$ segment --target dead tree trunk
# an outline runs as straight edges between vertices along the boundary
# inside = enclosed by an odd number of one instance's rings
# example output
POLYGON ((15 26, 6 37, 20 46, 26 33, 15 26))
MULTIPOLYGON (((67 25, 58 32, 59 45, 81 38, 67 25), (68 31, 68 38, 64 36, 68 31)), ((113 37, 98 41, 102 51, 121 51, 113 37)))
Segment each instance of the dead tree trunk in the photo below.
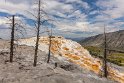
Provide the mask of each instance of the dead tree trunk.
POLYGON ((40 7, 41 3, 40 5, 41 1, 39 0, 38 7, 38 12, 37 25, 37 35, 35 47, 35 51, 34 58, 34 62, 33 66, 35 67, 37 64, 37 58, 38 50, 39 42, 39 38, 40 26, 41 22, 40 24, 40 7))
POLYGON ((14 35, 15 23, 15 16, 13 14, 12 19, 12 26, 11 37, 10 50, 10 62, 13 62, 13 55, 14 43, 14 35))
POLYGON ((49 63, 51 54, 51 47, 52 39, 51 41, 52 34, 52 30, 51 28, 51 33, 49 37, 49 50, 47 63, 49 63))
POLYGON ((106 39, 107 41, 106 36, 105 25, 104 27, 104 77, 108 78, 106 77, 108 76, 107 67, 107 44, 106 39))

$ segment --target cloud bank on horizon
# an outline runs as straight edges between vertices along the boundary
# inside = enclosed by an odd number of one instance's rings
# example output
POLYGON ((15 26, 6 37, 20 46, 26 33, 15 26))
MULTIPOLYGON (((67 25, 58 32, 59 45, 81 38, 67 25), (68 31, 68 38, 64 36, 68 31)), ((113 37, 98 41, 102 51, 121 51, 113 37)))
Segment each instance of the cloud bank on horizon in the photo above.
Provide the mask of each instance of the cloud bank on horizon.
MULTIPOLYGON (((98 34, 103 33, 103 28, 105 24, 106 26, 107 32, 111 32, 119 30, 124 29, 124 10, 123 12, 124 6, 124 0, 41 0, 42 2, 42 7, 45 12, 47 12, 48 17, 49 17, 55 21, 56 22, 48 22, 44 24, 44 27, 41 27, 41 33, 46 27, 50 27, 53 28, 54 35, 59 35, 67 37, 75 38, 80 37, 86 37, 98 34)), ((10 26, 6 25, 7 20, 6 16, 16 15, 20 15, 19 16, 18 18, 22 20, 25 24, 26 23, 28 24, 26 25, 32 29, 30 30, 27 29, 27 35, 34 36, 35 34, 35 32, 33 28, 33 23, 34 17, 26 11, 29 11, 35 14, 36 16, 36 12, 37 4, 34 4, 38 1, 36 0, 0 0, 0 37, 5 38, 9 37, 10 31, 11 30, 5 29, 10 26)))

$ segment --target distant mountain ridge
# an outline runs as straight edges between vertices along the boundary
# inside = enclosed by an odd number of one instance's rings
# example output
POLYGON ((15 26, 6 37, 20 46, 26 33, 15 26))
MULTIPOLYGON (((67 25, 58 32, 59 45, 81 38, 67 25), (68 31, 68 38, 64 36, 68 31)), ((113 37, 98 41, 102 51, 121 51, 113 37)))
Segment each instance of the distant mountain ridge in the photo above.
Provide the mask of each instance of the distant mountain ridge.
POLYGON ((81 40, 86 38, 84 37, 78 37, 76 38, 67 38, 65 39, 70 39, 77 42, 81 41, 81 40))
MULTIPOLYGON (((118 31, 105 34, 107 35, 107 42, 108 48, 110 48, 124 50, 124 30, 120 30, 118 31)), ((104 45, 104 34, 100 34, 95 36, 94 36, 86 38, 87 39, 83 39, 82 41, 79 42, 83 45, 90 46, 94 46, 103 47, 104 45)))

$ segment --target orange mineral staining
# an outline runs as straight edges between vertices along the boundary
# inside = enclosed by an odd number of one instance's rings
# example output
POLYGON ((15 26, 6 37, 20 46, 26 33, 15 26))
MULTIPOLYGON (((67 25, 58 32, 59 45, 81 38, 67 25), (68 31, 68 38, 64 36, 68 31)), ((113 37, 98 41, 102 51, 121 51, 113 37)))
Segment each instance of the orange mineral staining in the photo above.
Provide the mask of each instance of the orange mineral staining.
POLYGON ((69 50, 69 48, 65 47, 62 48, 67 51, 69 50))

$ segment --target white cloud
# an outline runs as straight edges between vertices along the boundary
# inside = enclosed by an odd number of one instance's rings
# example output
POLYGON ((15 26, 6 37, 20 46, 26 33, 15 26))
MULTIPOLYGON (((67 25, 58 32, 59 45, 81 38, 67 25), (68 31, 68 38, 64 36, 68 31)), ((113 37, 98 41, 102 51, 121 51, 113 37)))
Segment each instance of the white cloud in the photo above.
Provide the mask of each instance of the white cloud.
POLYGON ((123 12, 124 6, 124 0, 100 0, 97 2, 97 6, 107 9, 102 12, 111 16, 110 17, 114 19, 114 18, 118 18, 123 16, 124 14, 124 10, 123 12))
POLYGON ((3 12, 4 12, 12 14, 20 13, 21 14, 23 12, 25 12, 23 11, 29 9, 28 5, 23 3, 17 4, 12 3, 10 2, 6 2, 6 4, 4 0, 0 0, 0 11, 3 12))
POLYGON ((7 28, 10 27, 5 23, 8 23, 8 19, 5 17, 0 17, 0 38, 9 38, 10 32, 11 31, 7 28))
POLYGON ((4 17, 0 17, 0 25, 7 23, 7 19, 4 17))
POLYGON ((57 25, 58 29, 59 30, 73 32, 100 32, 101 30, 101 28, 99 27, 95 27, 97 26, 91 27, 93 26, 89 24, 91 23, 85 22, 77 22, 69 25, 68 23, 61 23, 57 25))
POLYGON ((76 3, 74 2, 81 4, 82 6, 82 8, 89 9, 90 7, 87 2, 85 2, 81 0, 66 0, 67 4, 69 2, 76 3))
POLYGON ((71 11, 73 8, 71 4, 66 4, 59 2, 56 0, 47 0, 43 1, 44 3, 44 10, 48 13, 52 15, 57 15, 61 17, 65 17, 67 16, 63 13, 70 12, 71 12, 71 11))
POLYGON ((83 37, 88 35, 86 34, 82 35, 75 32, 83 32, 81 33, 85 32, 89 32, 89 29, 88 24, 90 23, 84 22, 78 22, 70 24, 66 23, 60 23, 62 22, 56 24, 57 28, 54 29, 55 33, 58 34, 65 35, 67 38, 67 36, 70 37, 71 36, 76 38, 77 37, 83 37))

